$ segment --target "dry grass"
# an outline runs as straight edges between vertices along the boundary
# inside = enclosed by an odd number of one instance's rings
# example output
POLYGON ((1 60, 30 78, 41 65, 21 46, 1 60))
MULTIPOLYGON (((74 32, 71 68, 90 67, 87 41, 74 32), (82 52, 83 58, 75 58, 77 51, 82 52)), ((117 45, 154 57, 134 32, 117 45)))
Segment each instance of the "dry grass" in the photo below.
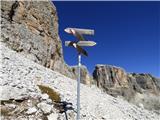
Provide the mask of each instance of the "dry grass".
POLYGON ((1 108, 0 111, 1 115, 4 116, 9 116, 10 114, 10 110, 1 108))
POLYGON ((60 102, 61 101, 60 94, 58 93, 53 89, 47 86, 42 85, 38 85, 38 86, 42 93, 44 93, 48 94, 49 98, 54 102, 60 102))

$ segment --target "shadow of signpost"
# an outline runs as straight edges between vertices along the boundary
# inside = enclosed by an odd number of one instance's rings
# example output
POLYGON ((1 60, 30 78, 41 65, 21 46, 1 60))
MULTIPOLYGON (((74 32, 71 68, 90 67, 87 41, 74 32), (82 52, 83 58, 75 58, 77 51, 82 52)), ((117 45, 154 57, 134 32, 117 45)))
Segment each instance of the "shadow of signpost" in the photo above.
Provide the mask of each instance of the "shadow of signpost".
POLYGON ((65 115, 66 120, 68 120, 67 111, 70 110, 74 110, 72 111, 76 112, 72 106, 72 103, 66 102, 67 101, 63 101, 59 102, 56 106, 59 110, 60 113, 64 113, 65 115))

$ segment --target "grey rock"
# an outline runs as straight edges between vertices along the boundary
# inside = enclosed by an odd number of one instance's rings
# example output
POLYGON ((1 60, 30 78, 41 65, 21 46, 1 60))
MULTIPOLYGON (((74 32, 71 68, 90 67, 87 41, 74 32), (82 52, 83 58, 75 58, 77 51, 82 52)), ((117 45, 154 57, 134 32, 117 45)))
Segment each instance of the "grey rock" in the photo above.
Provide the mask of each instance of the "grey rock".
POLYGON ((46 100, 50 97, 46 94, 42 94, 41 96, 42 100, 46 100))
POLYGON ((142 108, 143 109, 144 109, 144 105, 141 103, 139 103, 138 106, 142 108))
POLYGON ((52 104, 54 102, 50 99, 48 99, 45 101, 49 104, 52 104))
POLYGON ((53 106, 48 104, 44 102, 40 102, 42 103, 38 103, 37 106, 39 108, 45 113, 43 114, 47 114, 51 113, 51 111, 53 107, 53 106))
POLYGON ((6 106, 12 109, 12 108, 15 109, 16 107, 16 105, 14 104, 6 104, 6 106))
POLYGON ((26 112, 26 114, 30 115, 36 113, 37 111, 36 107, 31 107, 33 108, 29 108, 26 112))
POLYGON ((58 114, 54 113, 52 113, 46 117, 48 118, 46 119, 51 120, 57 120, 58 116, 58 114))

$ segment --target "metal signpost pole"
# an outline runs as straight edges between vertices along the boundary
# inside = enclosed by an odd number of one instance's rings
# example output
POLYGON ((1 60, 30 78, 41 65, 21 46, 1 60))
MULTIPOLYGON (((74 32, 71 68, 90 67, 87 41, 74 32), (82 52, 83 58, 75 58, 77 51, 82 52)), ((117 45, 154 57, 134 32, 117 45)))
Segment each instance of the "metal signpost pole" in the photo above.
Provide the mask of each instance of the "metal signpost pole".
POLYGON ((78 54, 78 73, 77 86, 77 120, 80 120, 80 87, 81 73, 81 56, 82 55, 78 54))
POLYGON ((83 56, 88 56, 87 50, 86 52, 82 47, 85 46, 87 47, 96 45, 97 44, 93 41, 86 41, 84 37, 83 38, 83 34, 88 35, 94 35, 94 30, 88 29, 71 28, 70 28, 65 28, 67 29, 63 30, 69 34, 71 34, 77 38, 79 39, 75 41, 65 41, 65 46, 70 46, 76 48, 78 53, 78 71, 77 86, 77 116, 76 120, 80 120, 80 89, 81 73, 81 54, 85 55, 83 56))

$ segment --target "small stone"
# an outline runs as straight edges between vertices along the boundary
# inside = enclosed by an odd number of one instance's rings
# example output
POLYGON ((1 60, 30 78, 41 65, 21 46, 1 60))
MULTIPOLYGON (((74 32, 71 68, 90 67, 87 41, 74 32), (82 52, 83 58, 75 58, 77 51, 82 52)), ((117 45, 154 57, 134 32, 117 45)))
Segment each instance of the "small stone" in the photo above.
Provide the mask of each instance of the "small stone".
POLYGON ((46 100, 50 97, 46 94, 42 94, 41 96, 42 100, 46 100))
POLYGON ((34 107, 30 108, 29 108, 26 113, 26 114, 31 115, 29 114, 33 114, 37 112, 37 109, 34 107))
POLYGON ((31 102, 30 98, 27 102, 30 103, 31 103, 31 102))
POLYGON ((139 103, 138 106, 143 109, 144 109, 144 105, 141 103, 139 103))
POLYGON ((46 101, 48 104, 52 104, 53 103, 51 99, 47 99, 46 101))
POLYGON ((15 109, 16 107, 16 105, 14 104, 7 104, 8 107, 11 108, 15 109))
POLYGON ((28 88, 29 93, 30 92, 34 92, 36 90, 33 88, 28 88))
POLYGON ((41 109, 44 113, 45 114, 49 114, 51 111, 53 107, 53 106, 48 104, 44 102, 40 102, 42 103, 37 104, 37 107, 41 109))
POLYGON ((48 118, 46 119, 51 120, 57 120, 58 116, 58 114, 52 113, 46 117, 48 118))

